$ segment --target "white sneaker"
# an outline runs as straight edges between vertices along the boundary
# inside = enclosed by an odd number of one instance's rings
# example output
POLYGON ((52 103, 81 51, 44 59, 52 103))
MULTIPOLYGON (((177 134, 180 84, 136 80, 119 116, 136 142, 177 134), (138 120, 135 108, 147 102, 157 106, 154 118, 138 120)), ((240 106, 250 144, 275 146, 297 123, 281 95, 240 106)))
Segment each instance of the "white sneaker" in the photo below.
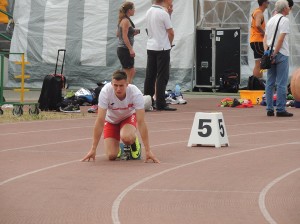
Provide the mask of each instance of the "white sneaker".
POLYGON ((178 104, 178 101, 173 99, 173 98, 169 96, 169 97, 166 98, 166 103, 169 104, 174 104, 172 105, 177 104, 178 104))
POLYGON ((185 104, 188 102, 184 99, 183 98, 182 96, 178 96, 177 95, 176 100, 178 103, 179 104, 185 104))

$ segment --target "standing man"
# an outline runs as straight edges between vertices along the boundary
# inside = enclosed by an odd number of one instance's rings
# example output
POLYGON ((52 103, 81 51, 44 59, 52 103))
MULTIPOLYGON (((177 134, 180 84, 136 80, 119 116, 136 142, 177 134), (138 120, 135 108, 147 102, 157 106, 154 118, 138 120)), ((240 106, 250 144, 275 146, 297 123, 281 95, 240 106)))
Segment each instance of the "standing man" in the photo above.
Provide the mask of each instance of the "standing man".
POLYGON ((148 34, 147 49, 147 63, 146 76, 144 84, 144 94, 153 97, 155 90, 155 80, 156 82, 156 105, 154 105, 157 110, 174 111, 178 109, 172 108, 168 106, 165 100, 165 93, 169 78, 170 72, 170 52, 172 44, 174 37, 174 33, 171 21, 170 16, 163 7, 172 5, 172 0, 155 0, 153 5, 151 7, 147 12, 146 17, 148 34))
POLYGON ((266 31, 263 43, 264 45, 264 50, 267 51, 271 47, 276 27, 280 18, 281 18, 278 26, 278 30, 276 36, 274 44, 274 48, 271 56, 272 60, 272 65, 270 69, 268 69, 267 75, 266 92, 267 112, 267 116, 274 116, 273 96, 276 83, 277 94, 276 107, 276 117, 290 117, 294 115, 286 111, 286 104, 287 86, 289 70, 289 50, 288 35, 290 32, 290 26, 289 19, 285 16, 289 15, 289 13, 293 5, 293 1, 289 0, 289 2, 286 0, 278 0, 275 4, 275 9, 277 13, 269 20, 266 26, 266 31))
POLYGON ((251 16, 252 18, 250 30, 250 45, 254 53, 255 67, 254 65, 253 72, 253 76, 257 77, 258 78, 262 78, 263 74, 260 70, 260 59, 262 58, 264 51, 263 44, 263 40, 265 32, 265 22, 263 12, 264 14, 265 9, 267 9, 269 5, 269 0, 257 0, 259 7, 254 10, 251 16))
POLYGON ((98 113, 94 128, 93 140, 91 148, 87 154, 81 161, 90 161, 90 159, 95 160, 96 152, 97 147, 103 131, 104 137, 104 147, 109 160, 114 160, 118 158, 120 149, 119 144, 121 139, 125 145, 130 145, 131 155, 134 159, 139 158, 140 154, 140 145, 136 136, 136 127, 137 125, 145 147, 146 158, 145 161, 151 160, 156 163, 160 163, 150 149, 147 126, 144 119, 145 114, 144 105, 144 99, 141 91, 134 85, 128 84, 126 72, 118 70, 112 75, 112 82, 105 85, 102 89, 99 96, 98 113))

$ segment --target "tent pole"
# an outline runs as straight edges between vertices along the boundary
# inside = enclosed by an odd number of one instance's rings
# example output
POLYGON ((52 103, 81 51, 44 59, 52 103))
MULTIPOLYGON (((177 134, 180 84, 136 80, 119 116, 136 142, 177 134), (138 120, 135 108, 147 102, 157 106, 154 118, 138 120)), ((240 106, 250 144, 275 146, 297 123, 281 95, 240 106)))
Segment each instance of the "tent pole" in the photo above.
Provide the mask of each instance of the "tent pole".
POLYGON ((197 68, 196 67, 196 45, 197 39, 196 41, 197 24, 198 19, 199 5, 199 0, 195 0, 195 9, 197 9, 193 12, 195 13, 194 16, 194 47, 193 60, 193 64, 191 76, 191 92, 192 92, 194 87, 194 83, 196 75, 197 68))

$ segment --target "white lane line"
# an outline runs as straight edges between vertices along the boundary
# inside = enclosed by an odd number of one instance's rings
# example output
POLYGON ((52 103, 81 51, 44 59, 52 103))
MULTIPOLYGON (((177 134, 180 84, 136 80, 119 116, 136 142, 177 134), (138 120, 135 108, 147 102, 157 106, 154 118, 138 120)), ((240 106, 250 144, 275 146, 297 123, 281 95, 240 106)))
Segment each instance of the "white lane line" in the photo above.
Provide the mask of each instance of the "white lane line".
MULTIPOLYGON (((48 170, 62 166, 68 165, 77 162, 81 162, 81 161, 77 159, 78 160, 74 160, 58 164, 57 164, 50 166, 35 170, 10 178, 1 182, 0 181, 0 186, 1 186, 8 183, 24 177, 44 171, 48 170)), ((97 156, 96 157, 96 158, 101 157, 106 155, 102 154, 97 156)))
POLYGON ((221 155, 212 157, 210 157, 199 160, 184 164, 164 170, 164 171, 159 172, 144 178, 136 182, 129 186, 120 193, 113 203, 111 213, 112 220, 114 224, 119 224, 121 223, 119 219, 119 208, 122 201, 125 196, 137 186, 157 177, 169 172, 182 168, 199 163, 211 160, 217 159, 244 153, 249 152, 266 149, 285 146, 287 145, 296 144, 300 144, 300 142, 292 142, 290 143, 285 143, 273 145, 263 146, 265 147, 259 147, 251 149, 235 152, 221 155))
POLYGON ((84 138, 80 139, 77 139, 65 141, 55 142, 42 144, 36 145, 25 146, 23 147, 13 148, 1 150, 0 153, 3 152, 18 150, 26 149, 31 148, 41 147, 51 145, 55 145, 67 143, 81 141, 90 140, 93 138, 84 138))
POLYGON ((279 182, 290 175, 294 174, 296 172, 300 171, 300 167, 287 173, 281 176, 280 176, 272 181, 267 185, 266 186, 260 193, 259 198, 259 207, 263 215, 267 221, 271 224, 277 224, 277 223, 272 217, 268 211, 265 204, 265 199, 266 195, 271 188, 279 182))
POLYGON ((258 194, 261 192, 257 192, 241 191, 220 191, 206 190, 202 190, 180 189, 141 189, 137 188, 139 189, 134 189, 134 191, 149 192, 153 191, 162 192, 197 192, 214 193, 230 193, 247 194, 258 194))
MULTIPOLYGON (((81 160, 72 160, 74 161, 64 162, 66 163, 57 164, 47 167, 36 170, 16 176, 16 177, 11 178, 4 181, 0 182, 0 186, 12 181, 19 179, 23 177, 25 177, 33 174, 47 170, 61 166, 67 165, 75 162, 79 162, 81 160)), ((178 142, 178 141, 176 142, 171 142, 157 145, 153 145, 152 148, 158 147, 161 146, 175 144, 182 143, 183 141, 178 142)), ((100 157, 105 155, 103 154, 101 155, 95 157, 100 157)))
MULTIPOLYGON (((50 145, 58 144, 62 144, 77 141, 81 141, 90 140, 93 138, 84 138, 82 139, 76 139, 72 140, 64 141, 49 143, 42 144, 38 145, 24 146, 25 147, 12 148, 8 149, 0 150, 0 153, 3 152, 18 150, 40 147, 50 145)), ((246 133, 234 135, 230 135, 227 137, 236 137, 252 135, 261 134, 272 133, 279 132, 296 131, 300 130, 300 129, 285 129, 281 130, 276 130, 268 131, 256 132, 246 133)), ((180 128, 176 129, 168 129, 156 131, 150 131, 149 133, 165 132, 174 131, 178 131, 190 129, 191 128, 180 128)), ((186 140, 184 141, 180 141, 177 143, 187 142, 186 140)), ((169 143, 165 144, 168 145, 168 144, 169 143)), ((162 145, 164 145, 163 143, 162 145)))
MULTIPOLYGON (((55 129, 43 129, 31 131, 16 132, 4 133, 0 133, 0 136, 14 135, 21 134, 29 134, 43 132, 60 131, 74 129, 87 128, 91 128, 94 126, 92 125, 88 126, 82 126, 76 127, 78 126, 72 127, 63 128, 55 129)), ((294 122, 299 120, 289 120, 287 121, 279 121, 273 122, 275 121, 269 122, 258 122, 246 123, 230 124, 226 125, 227 127, 234 126, 244 126, 262 124, 272 124, 281 123, 294 122)), ((180 120, 156 121, 147 121, 147 124, 151 124, 170 123, 177 123, 183 121, 187 121, 192 123, 193 121, 193 119, 182 119, 184 120, 180 120)), ((185 129, 191 129, 191 127, 187 128, 182 128, 185 129)), ((170 129, 173 130, 178 130, 176 129, 170 129)))
POLYGON ((0 182, 0 186, 1 186, 7 183, 21 178, 24 177, 37 173, 51 169, 66 165, 77 162, 79 162, 79 160, 74 160, 72 161, 71 161, 63 163, 58 164, 51 166, 36 170, 22 174, 11 178, 4 181, 0 182))

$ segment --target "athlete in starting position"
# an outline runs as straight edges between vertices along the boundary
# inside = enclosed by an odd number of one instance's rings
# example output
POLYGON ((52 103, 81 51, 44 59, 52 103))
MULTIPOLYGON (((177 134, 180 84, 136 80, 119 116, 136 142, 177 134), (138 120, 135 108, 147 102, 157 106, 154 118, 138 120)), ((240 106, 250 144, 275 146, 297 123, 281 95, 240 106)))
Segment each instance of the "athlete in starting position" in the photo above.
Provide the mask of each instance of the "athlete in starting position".
POLYGON ((90 159, 95 160, 96 153, 96 149, 100 140, 103 131, 104 134, 104 147, 109 160, 114 160, 118 158, 120 149, 119 144, 121 139, 125 145, 131 145, 131 154, 132 158, 139 158, 141 152, 141 148, 136 135, 136 125, 137 125, 144 144, 146 157, 145 162, 151 160, 155 163, 159 163, 159 161, 155 156, 150 149, 147 126, 144 119, 145 115, 143 94, 135 85, 128 84, 127 80, 127 76, 125 72, 118 70, 112 75, 112 82, 105 85, 102 89, 99 96, 98 111, 98 116, 95 123, 94 130, 92 147, 82 161, 90 161, 90 159))

